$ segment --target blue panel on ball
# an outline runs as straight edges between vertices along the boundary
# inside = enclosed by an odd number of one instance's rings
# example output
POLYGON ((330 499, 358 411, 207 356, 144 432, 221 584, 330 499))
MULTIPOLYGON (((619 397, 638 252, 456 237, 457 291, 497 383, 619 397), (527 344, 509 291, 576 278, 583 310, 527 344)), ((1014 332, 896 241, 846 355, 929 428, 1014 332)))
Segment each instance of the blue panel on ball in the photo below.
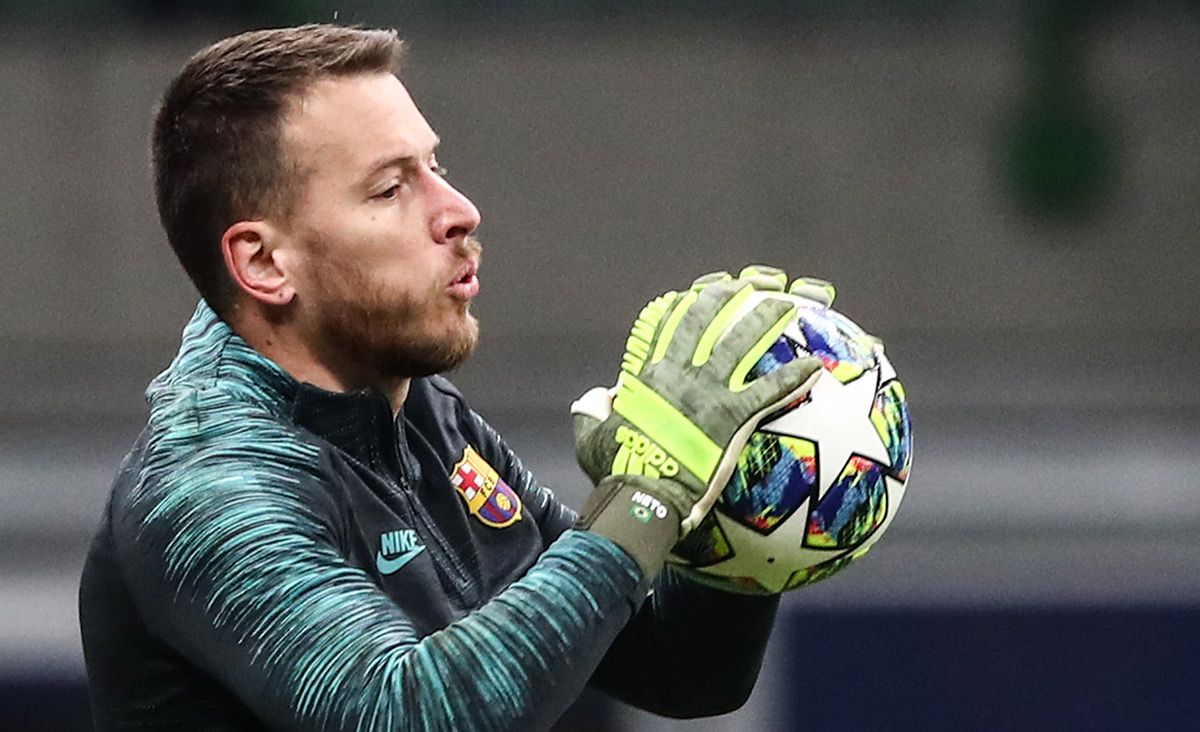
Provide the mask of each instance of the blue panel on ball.
POLYGON ((773 371, 781 365, 796 360, 799 345, 791 339, 784 336, 777 339, 767 351, 751 369, 746 378, 748 382, 773 371))
POLYGON ((855 325, 834 311, 817 309, 804 310, 798 324, 806 342, 805 350, 821 358, 831 372, 837 364, 850 364, 864 370, 874 367, 876 362, 872 347, 874 341, 855 325))
POLYGON ((855 546, 866 540, 883 522, 887 513, 887 492, 882 466, 859 456, 854 456, 847 463, 846 468, 810 513, 805 545, 816 549, 842 549, 855 546))
POLYGON ((740 455, 736 469, 720 500, 720 508, 723 513, 747 527, 767 535, 805 502, 813 492, 817 478, 815 447, 809 441, 756 432, 751 437, 740 455))
POLYGON ((872 412, 872 420, 880 434, 889 454, 891 465, 889 473, 901 481, 907 480, 912 455, 912 438, 910 416, 903 388, 899 381, 893 380, 884 386, 876 396, 872 412))

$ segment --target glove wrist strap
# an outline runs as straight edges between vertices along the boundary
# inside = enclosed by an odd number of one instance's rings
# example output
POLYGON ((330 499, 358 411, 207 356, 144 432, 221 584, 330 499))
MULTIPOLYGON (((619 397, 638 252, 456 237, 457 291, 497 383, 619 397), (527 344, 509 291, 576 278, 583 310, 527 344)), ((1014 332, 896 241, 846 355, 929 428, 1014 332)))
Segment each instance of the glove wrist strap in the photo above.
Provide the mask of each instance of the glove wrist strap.
POLYGON ((653 579, 663 567, 667 554, 679 539, 682 515, 671 499, 662 490, 658 480, 632 475, 617 475, 604 478, 590 494, 575 524, 576 528, 593 532, 609 538, 626 552, 638 564, 647 580, 653 579))

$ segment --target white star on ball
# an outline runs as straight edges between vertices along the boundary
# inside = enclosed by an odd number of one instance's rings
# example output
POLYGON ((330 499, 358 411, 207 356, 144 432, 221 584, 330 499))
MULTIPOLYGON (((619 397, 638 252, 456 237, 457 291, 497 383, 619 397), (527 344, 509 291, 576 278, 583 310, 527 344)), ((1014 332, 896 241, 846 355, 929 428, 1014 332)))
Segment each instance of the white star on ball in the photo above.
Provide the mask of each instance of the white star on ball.
POLYGON ((850 456, 856 454, 888 467, 891 461, 886 445, 870 419, 870 415, 879 383, 880 369, 876 368, 865 372, 849 383, 843 384, 829 371, 823 370, 810 391, 809 400, 770 422, 760 425, 759 430, 808 440, 816 445, 819 482, 817 500, 823 497, 842 472, 850 456))

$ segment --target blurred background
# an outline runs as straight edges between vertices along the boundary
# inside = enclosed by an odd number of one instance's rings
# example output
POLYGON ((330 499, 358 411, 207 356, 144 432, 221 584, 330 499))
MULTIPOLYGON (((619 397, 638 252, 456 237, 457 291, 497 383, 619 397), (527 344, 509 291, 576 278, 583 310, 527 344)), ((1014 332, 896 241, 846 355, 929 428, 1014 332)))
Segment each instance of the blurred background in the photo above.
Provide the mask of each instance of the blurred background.
POLYGON ((563 730, 655 730, 1200 728, 1195 659, 1200 652, 1200 395, 1194 381, 1200 354, 1200 4, 1193 2, 743 0, 644 3, 583 0, 411 0, 407 2, 63 0, 35 3, 0 0, 0 729, 89 729, 75 596, 82 560, 118 463, 147 416, 141 390, 171 359, 196 297, 165 242, 153 209, 145 145, 156 96, 193 51, 236 30, 314 20, 396 26, 411 43, 404 80, 444 141, 439 157, 483 212, 482 344, 454 379, 548 485, 578 507, 586 486, 572 459, 567 403, 589 386, 613 380, 626 327, 647 296, 708 271, 762 261, 836 282, 841 310, 883 338, 911 398, 916 446, 912 479, 897 521, 869 557, 830 579, 787 595, 759 686, 745 710, 713 720, 678 723, 588 697, 563 730))

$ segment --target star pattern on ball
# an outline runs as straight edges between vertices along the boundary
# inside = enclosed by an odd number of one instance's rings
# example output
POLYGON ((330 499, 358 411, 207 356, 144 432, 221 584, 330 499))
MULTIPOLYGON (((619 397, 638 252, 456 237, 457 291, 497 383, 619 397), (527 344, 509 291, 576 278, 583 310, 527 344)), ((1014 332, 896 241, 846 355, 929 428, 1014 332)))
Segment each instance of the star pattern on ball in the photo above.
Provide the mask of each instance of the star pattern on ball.
MULTIPOLYGON (((740 553, 735 550, 734 556, 706 569, 708 573, 730 577, 751 577, 770 593, 781 593, 799 563, 794 556, 781 557, 770 563, 766 557, 750 552, 740 553)), ((806 523, 802 510, 784 523, 772 534, 772 545, 795 548, 787 553, 802 552, 806 523)), ((718 519, 727 536, 731 546, 753 546, 759 537, 738 522, 719 514, 718 519)))
POLYGON ((886 445, 871 420, 870 415, 879 383, 880 369, 875 367, 844 385, 828 371, 823 370, 810 391, 809 401, 773 420, 760 426, 759 430, 796 437, 813 442, 817 447, 819 485, 817 499, 822 498, 837 479, 852 454, 860 455, 889 468, 892 464, 886 445))
MULTIPOLYGON (((771 545, 780 548, 778 555, 764 556, 757 552, 735 552, 732 557, 705 569, 707 573, 720 576, 752 578, 770 593, 782 592, 793 575, 801 569, 827 561, 847 553, 843 550, 818 550, 803 547, 807 525, 804 518, 805 512, 803 508, 782 524, 771 536, 771 545)), ((718 514, 718 520, 731 546, 753 546, 762 539, 754 532, 729 517, 718 514)))

